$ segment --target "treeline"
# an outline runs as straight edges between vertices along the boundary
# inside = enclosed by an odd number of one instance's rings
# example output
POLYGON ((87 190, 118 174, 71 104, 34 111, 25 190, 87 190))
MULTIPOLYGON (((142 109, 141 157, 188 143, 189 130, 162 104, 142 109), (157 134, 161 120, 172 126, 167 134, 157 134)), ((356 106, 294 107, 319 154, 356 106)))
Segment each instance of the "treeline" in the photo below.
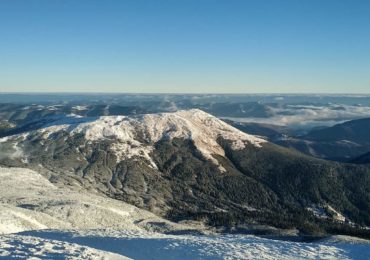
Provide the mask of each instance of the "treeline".
MULTIPOLYGON (((178 221, 189 219, 203 222, 210 226, 216 227, 221 229, 230 230, 237 230, 241 227, 252 225, 265 225, 287 230, 288 229, 295 229, 299 230, 299 234, 303 236, 314 236, 337 235, 345 235, 358 237, 366 239, 370 239, 370 230, 357 225, 346 223, 342 223, 334 220, 326 219, 320 219, 316 218, 309 212, 296 212, 293 214, 285 214, 283 215, 272 212, 246 212, 240 213, 230 212, 193 212, 189 211, 185 212, 180 212, 170 211, 167 215, 168 218, 178 221)), ((261 230, 259 230, 257 234, 261 234, 261 230)), ((239 229, 245 232, 244 228, 239 229)), ((253 234, 253 229, 249 231, 253 234)), ((268 230, 266 230, 266 235, 268 235, 268 230)))

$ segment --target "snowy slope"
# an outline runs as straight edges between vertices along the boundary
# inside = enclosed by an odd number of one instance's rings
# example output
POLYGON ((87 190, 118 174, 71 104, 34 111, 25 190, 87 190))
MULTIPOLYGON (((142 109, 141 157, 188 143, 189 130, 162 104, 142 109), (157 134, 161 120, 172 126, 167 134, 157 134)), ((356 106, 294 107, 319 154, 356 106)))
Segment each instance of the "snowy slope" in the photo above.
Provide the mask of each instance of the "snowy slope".
POLYGON ((103 259, 121 260, 130 258, 128 258, 122 255, 109 252, 74 243, 67 242, 58 240, 46 239, 31 236, 15 235, 7 235, 5 236, 0 236, 0 258, 6 259, 10 258, 31 259, 103 259))
POLYGON ((70 229, 74 228, 83 229, 110 228, 118 230, 142 230, 143 228, 150 229, 154 224, 147 223, 159 223, 162 228, 170 228, 171 230, 182 229, 183 227, 162 219, 149 212, 142 210, 123 202, 111 199, 81 190, 64 187, 56 187, 41 175, 31 170, 19 168, 0 168, 0 234, 14 233, 29 230, 52 229, 70 229))
POLYGON ((302 243, 282 241, 260 238, 255 236, 231 235, 174 235, 159 233, 155 230, 171 232, 181 232, 197 228, 169 222, 145 211, 124 203, 71 187, 57 187, 35 171, 19 168, 0 168, 0 234, 0 258, 18 257, 25 258, 107 259, 123 259, 127 257, 137 259, 269 259, 368 259, 370 255, 370 244, 365 244, 366 241, 348 240, 342 243, 343 238, 329 239, 319 243, 302 243))
POLYGON ((104 139, 109 139, 115 141, 110 148, 117 154, 119 159, 130 158, 136 156, 145 158, 151 163, 152 167, 156 168, 155 164, 150 157, 150 153, 154 148, 154 144, 163 139, 169 139, 180 138, 193 140, 195 146, 204 157, 211 160, 218 165, 218 161, 211 155, 216 154, 224 156, 224 151, 217 141, 219 137, 231 141, 232 145, 232 149, 243 149, 247 145, 252 145, 259 147, 266 141, 258 137, 244 133, 209 114, 197 109, 191 109, 171 113, 149 114, 133 116, 104 116, 97 118, 83 118, 70 115, 67 117, 54 121, 43 128, 29 133, 0 139, 0 142, 14 141, 16 154, 18 155, 22 154, 19 150, 18 143, 27 138, 32 139, 38 138, 45 139, 62 132, 68 132, 71 137, 82 133, 87 141, 96 141, 104 139))
POLYGON ((178 235, 168 235, 144 231, 124 231, 104 230, 78 231, 66 231, 46 230, 44 231, 26 232, 19 234, 0 236, 0 256, 10 257, 21 256, 28 258, 33 257, 79 259, 122 259, 126 257, 134 259, 266 259, 270 260, 277 259, 281 260, 306 259, 369 259, 370 255, 370 245, 362 243, 344 243, 340 242, 306 243, 291 242, 261 238, 250 235, 220 235, 212 236, 178 235))

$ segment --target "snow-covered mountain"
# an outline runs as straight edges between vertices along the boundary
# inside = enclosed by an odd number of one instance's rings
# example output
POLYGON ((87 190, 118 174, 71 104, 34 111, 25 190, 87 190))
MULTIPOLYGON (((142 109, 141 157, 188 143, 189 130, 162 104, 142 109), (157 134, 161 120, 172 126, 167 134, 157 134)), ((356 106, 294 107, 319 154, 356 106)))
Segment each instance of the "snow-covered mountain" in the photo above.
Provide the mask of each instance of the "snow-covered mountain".
POLYGON ((240 228, 257 223, 292 229, 304 233, 318 233, 344 226, 353 230, 352 222, 364 226, 370 226, 370 214, 364 204, 370 205, 369 190, 370 170, 364 167, 337 164, 315 159, 270 143, 258 137, 244 133, 211 115, 196 109, 171 113, 148 114, 127 116, 82 117, 75 115, 49 117, 32 123, 32 127, 20 129, 17 134, 0 138, 0 165, 24 167, 36 170, 58 185, 76 186, 88 190, 137 206, 165 218, 178 221, 192 219, 203 221, 208 225, 226 228, 240 228), (324 214, 327 218, 322 218, 311 210, 312 208, 333 209, 324 214), (338 219, 331 215, 335 211, 342 217, 338 219))
POLYGON ((73 138, 78 135, 82 134, 86 141, 113 140, 114 142, 108 149, 114 151, 117 156, 117 160, 129 159, 133 157, 139 157, 147 159, 155 169, 157 168, 149 154, 155 149, 153 145, 162 140, 171 140, 177 138, 192 140, 197 150, 206 158, 218 165, 218 161, 212 156, 216 154, 224 157, 224 151, 217 141, 221 138, 231 141, 233 149, 242 149, 249 144, 259 147, 261 143, 267 142, 266 141, 253 135, 249 135, 238 130, 213 116, 197 109, 186 111, 180 111, 172 113, 149 114, 137 116, 104 116, 96 118, 84 118, 74 115, 54 119, 51 123, 46 122, 42 128, 24 134, 7 137, 0 139, 0 142, 10 141, 14 141, 14 157, 22 153, 25 159, 28 155, 23 153, 18 143, 24 140, 46 140, 64 133, 68 133, 68 138, 73 138))

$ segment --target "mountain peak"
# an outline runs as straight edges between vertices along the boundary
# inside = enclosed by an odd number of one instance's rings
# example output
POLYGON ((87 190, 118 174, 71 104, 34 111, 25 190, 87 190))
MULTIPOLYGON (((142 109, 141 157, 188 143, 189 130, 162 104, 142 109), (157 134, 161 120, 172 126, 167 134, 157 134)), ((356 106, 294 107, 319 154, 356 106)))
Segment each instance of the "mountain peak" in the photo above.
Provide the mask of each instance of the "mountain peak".
POLYGON ((169 140, 176 138, 191 139, 196 147, 204 157, 211 160, 218 165, 218 161, 211 154, 225 155, 222 147, 218 144, 217 139, 221 137, 232 142, 232 149, 243 149, 246 145, 251 144, 259 147, 265 140, 242 132, 213 116, 199 109, 194 109, 190 110, 181 110, 176 112, 127 116, 108 116, 100 117, 96 121, 79 124, 71 133, 84 133, 87 140, 97 140, 106 138, 119 140, 114 145, 116 150, 120 152, 123 157, 131 157, 131 155, 144 155, 148 160, 150 151, 154 149, 153 145, 157 142, 164 139, 169 140), (145 141, 136 139, 139 132, 145 141))
POLYGON ((217 141, 222 138, 231 142, 231 148, 236 150, 245 148, 247 144, 259 147, 265 140, 242 132, 213 116, 199 109, 191 109, 168 113, 148 114, 129 116, 103 116, 96 118, 79 118, 64 120, 64 119, 54 122, 47 127, 29 133, 31 138, 38 138, 45 139, 52 135, 62 132, 69 132, 69 138, 73 138, 76 134, 82 134, 87 141, 109 140, 113 140, 110 149, 114 150, 117 155, 118 159, 130 158, 135 156, 144 157, 151 162, 152 167, 156 167, 150 157, 150 153, 154 148, 154 144, 161 140, 171 140, 175 138, 190 139, 193 141, 195 146, 204 157, 211 160, 216 164, 219 165, 218 161, 213 157, 213 154, 224 156, 224 151, 217 141))

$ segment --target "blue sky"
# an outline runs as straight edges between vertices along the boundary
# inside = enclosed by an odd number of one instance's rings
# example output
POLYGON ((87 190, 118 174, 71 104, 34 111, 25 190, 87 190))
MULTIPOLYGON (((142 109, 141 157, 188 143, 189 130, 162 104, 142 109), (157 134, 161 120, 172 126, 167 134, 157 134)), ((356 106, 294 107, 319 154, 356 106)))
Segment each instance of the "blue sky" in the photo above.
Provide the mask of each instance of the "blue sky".
POLYGON ((280 92, 297 93, 325 92, 330 93, 370 93, 370 1, 364 0, 201 0, 115 0, 0 0, 0 92, 181 92, 244 93, 280 92))

